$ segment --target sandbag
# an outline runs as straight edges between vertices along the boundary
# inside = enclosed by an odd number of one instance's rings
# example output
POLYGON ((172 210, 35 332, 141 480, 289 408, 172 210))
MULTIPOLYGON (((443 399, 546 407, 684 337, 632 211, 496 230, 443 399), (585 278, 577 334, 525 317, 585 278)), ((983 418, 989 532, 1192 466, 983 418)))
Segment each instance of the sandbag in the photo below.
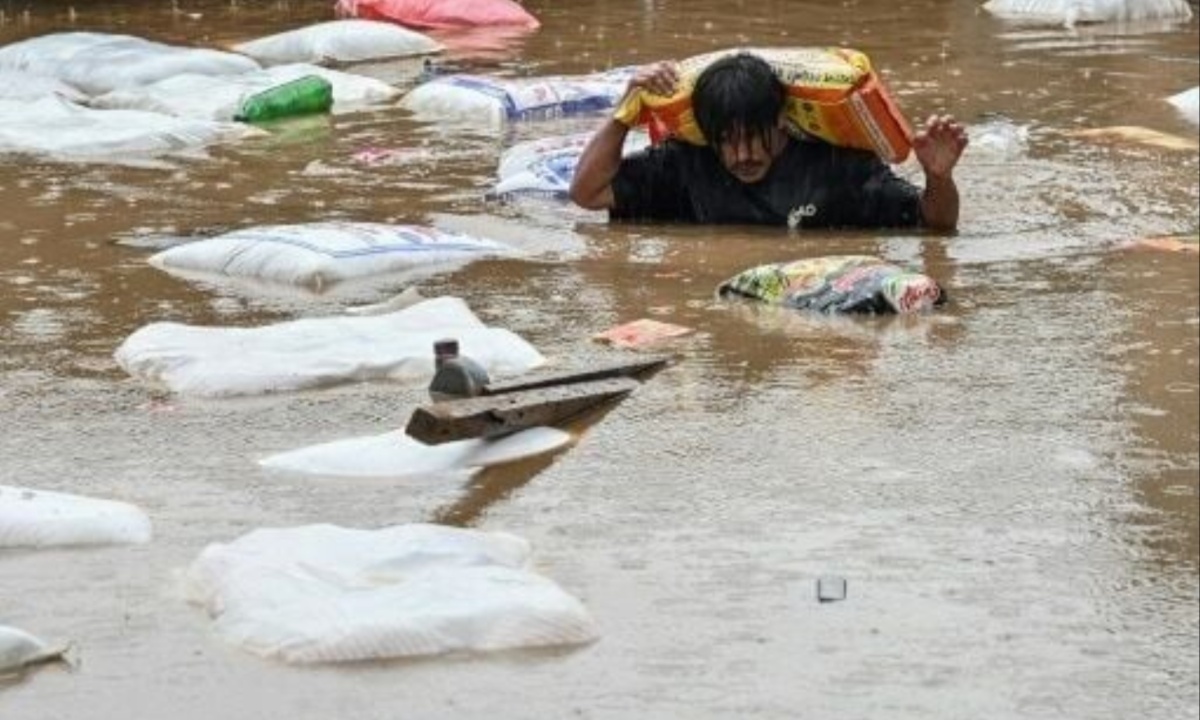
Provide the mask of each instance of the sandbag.
POLYGON ((771 304, 826 313, 911 313, 923 311, 945 301, 945 296, 939 285, 930 277, 910 271, 871 256, 829 256, 782 263, 767 264, 748 269, 721 284, 718 289, 718 296, 750 298, 771 304))
POLYGON ((632 69, 623 69, 596 75, 509 79, 467 75, 450 75, 438 77, 414 88, 401 100, 401 105, 423 119, 433 121, 465 123, 497 127, 509 122, 549 119, 604 111, 615 106, 625 91, 632 69))
POLYGON ((336 8, 340 15, 395 22, 412 27, 429 29, 500 25, 511 25, 537 28, 541 23, 514 0, 338 0, 336 8))
POLYGON ((982 5, 985 10, 1001 18, 1041 23, 1060 24, 1070 27, 1078 23, 1096 23, 1153 20, 1187 20, 1193 15, 1187 0, 990 0, 982 5))
POLYGON ((0 101, 0 153, 28 153, 70 160, 89 159, 122 162, 133 157, 147 157, 178 152, 251 136, 262 132, 241 124, 172 117, 156 113, 130 110, 99 110, 79 106, 57 97, 46 97, 32 102, 0 101))
POLYGON ((524 373, 546 362, 543 356, 531 345, 511 331, 485 326, 460 298, 444 297, 421 302, 397 312, 371 316, 310 318, 257 327, 199 327, 167 322, 152 323, 132 333, 115 351, 115 360, 129 375, 178 393, 212 397, 257 394, 329 386, 356 381, 389 380, 428 384, 434 373, 433 343, 444 338, 458 338, 461 352, 482 364, 492 378, 524 373))
POLYGON ((389 23, 366 20, 337 20, 273 35, 233 46, 233 50, 253 58, 265 66, 295 63, 327 64, 332 63, 348 63, 379 59, 420 55, 438 52, 443 48, 438 42, 420 33, 389 23))
POLYGON ((401 431, 334 441, 273 455, 261 460, 258 464, 271 469, 338 477, 398 477, 458 471, 471 471, 539 455, 560 448, 570 442, 570 434, 554 428, 538 427, 495 439, 472 439, 427 446, 401 431))
POLYGON ((1184 117, 1194 124, 1200 124, 1200 87, 1194 87, 1191 89, 1169 97, 1167 101, 1177 109, 1184 117))
POLYGON ((258 655, 291 663, 326 663, 441 654, 458 650, 481 651, 587 643, 597 636, 592 619, 582 604, 552 581, 529 570, 530 543, 514 535, 415 523, 369 531, 322 525, 256 530, 227 544, 210 544, 187 569, 183 591, 190 602, 205 609, 221 638, 258 655))
POLYGON ((135 506, 116 501, 96 499, 75 495, 0 485, 0 548, 145 543, 151 539, 151 524, 146 515, 135 506))
POLYGON ((144 85, 181 74, 220 75, 235 75, 259 69, 258 63, 242 55, 206 49, 197 49, 171 46, 131 36, 81 32, 47 34, 0 48, 0 69, 19 70, 56 78, 73 86, 90 95, 98 95, 118 88, 144 85))
POLYGON ((264 226, 239 230, 210 238, 176 245, 149 258, 150 264, 163 270, 241 277, 307 287, 319 291, 341 281, 429 268, 442 268, 511 252, 509 247, 492 240, 417 226, 335 221, 292 225, 264 226))
POLYGON ((0 625, 0 677, 11 673, 15 673, 31 666, 56 660, 62 658, 68 650, 64 647, 54 647, 20 629, 8 626, 0 625))
POLYGON ((55 96, 68 101, 78 103, 85 101, 88 96, 73 87, 54 78, 16 70, 0 70, 0 101, 28 101, 41 99, 50 96, 55 96))
MULTIPOLYGON (((510 199, 520 197, 539 197, 561 200, 568 199, 570 185, 581 154, 592 137, 592 133, 581 133, 572 135, 546 138, 517 144, 502 153, 497 173, 499 179, 490 196, 497 199, 510 199)), ((647 134, 640 132, 632 132, 627 136, 623 149, 623 155, 628 155, 646 148, 650 142, 647 134)))
POLYGON ((695 82, 704 69, 719 59, 741 52, 748 52, 760 57, 770 64, 787 89, 786 116, 796 129, 835 145, 872 150, 889 163, 903 162, 911 149, 912 131, 907 121, 872 68, 869 58, 861 52, 843 48, 737 48, 698 56, 680 62, 680 84, 672 96, 666 97, 641 89, 630 92, 615 113, 615 117, 629 126, 648 125, 655 141, 671 137, 702 146, 707 142, 695 121, 691 98, 695 82))

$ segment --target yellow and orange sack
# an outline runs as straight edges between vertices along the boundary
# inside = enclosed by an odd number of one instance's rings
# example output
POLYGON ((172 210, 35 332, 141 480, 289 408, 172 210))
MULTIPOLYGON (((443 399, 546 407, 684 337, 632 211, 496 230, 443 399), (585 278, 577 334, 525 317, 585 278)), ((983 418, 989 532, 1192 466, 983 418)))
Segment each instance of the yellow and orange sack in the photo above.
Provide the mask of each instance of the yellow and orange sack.
POLYGON ((680 63, 680 84, 675 94, 667 98, 641 89, 630 93, 615 111, 614 117, 630 126, 647 125, 655 142, 670 136, 699 146, 707 143, 695 122, 691 100, 695 80, 703 70, 718 59, 739 52, 748 52, 767 60, 787 89, 787 116, 796 128, 835 145, 871 150, 890 163, 901 163, 911 151, 912 129, 871 67, 870 61, 864 53, 842 48, 788 48, 748 49, 724 50, 691 58, 680 63))

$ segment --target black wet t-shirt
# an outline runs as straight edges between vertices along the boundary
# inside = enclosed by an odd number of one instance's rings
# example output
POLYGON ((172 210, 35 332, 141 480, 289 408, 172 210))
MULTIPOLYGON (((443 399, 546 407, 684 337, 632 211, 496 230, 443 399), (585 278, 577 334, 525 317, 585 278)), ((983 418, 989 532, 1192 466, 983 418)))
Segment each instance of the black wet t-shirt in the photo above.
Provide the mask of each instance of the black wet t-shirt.
POLYGON ((914 227, 921 223, 920 194, 914 185, 898 177, 871 152, 838 147, 820 141, 791 138, 762 181, 746 185, 725 170, 713 149, 672 141, 625 158, 612 183, 614 202, 609 215, 614 220, 669 221, 715 224, 761 224, 808 228, 914 227))

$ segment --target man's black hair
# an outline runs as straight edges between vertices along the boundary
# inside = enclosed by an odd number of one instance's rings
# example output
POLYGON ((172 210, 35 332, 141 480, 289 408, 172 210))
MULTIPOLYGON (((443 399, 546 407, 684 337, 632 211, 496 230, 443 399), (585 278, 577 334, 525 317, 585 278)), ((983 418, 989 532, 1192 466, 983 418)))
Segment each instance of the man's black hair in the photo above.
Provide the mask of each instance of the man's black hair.
POLYGON ((708 142, 715 148, 735 131, 742 134, 744 138, 768 138, 772 129, 776 127, 786 99, 785 88, 769 64, 758 56, 743 52, 719 59, 706 68, 697 78, 692 95, 693 111, 698 126, 708 142))

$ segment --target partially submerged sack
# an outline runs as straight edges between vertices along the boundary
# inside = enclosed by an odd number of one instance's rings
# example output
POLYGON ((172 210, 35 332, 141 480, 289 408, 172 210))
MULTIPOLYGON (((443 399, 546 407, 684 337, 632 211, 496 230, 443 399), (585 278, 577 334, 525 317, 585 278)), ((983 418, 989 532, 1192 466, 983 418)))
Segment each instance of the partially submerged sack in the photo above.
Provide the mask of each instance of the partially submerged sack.
POLYGON ((338 0, 336 8, 341 15, 370 19, 390 21, 417 28, 448 28, 497 25, 513 25, 535 28, 540 25, 539 21, 514 0, 439 0, 435 3, 428 0, 338 0))
POLYGON ((291 663, 342 662, 439 654, 452 651, 482 651, 586 643, 596 638, 594 623, 583 605, 552 581, 529 570, 530 543, 515 535, 416 523, 368 531, 322 525, 256 530, 227 544, 210 544, 186 571, 184 589, 189 602, 204 607, 220 637, 253 653, 291 663))
POLYGON ((442 47, 438 42, 420 33, 389 23, 366 20, 339 20, 319 24, 258 39, 233 46, 235 51, 251 57, 266 66, 293 63, 312 63, 316 64, 345 63, 428 54, 440 51, 442 47))
POLYGON ((614 107, 624 92, 632 71, 622 70, 593 75, 514 79, 506 79, 467 75, 452 75, 439 77, 416 87, 403 98, 401 105, 423 118, 435 121, 449 121, 500 126, 507 122, 549 119, 604 111, 614 107))
POLYGON ((260 327, 201 327, 165 322, 152 323, 134 332, 114 352, 115 361, 130 375, 178 393, 213 397, 267 393, 329 386, 356 381, 389 380, 428 383, 434 372, 433 342, 449 337, 459 340, 461 352, 481 364, 492 378, 524 373, 546 362, 535 348, 510 330, 485 326, 459 298, 445 297, 428 300, 396 312, 370 316, 309 318, 260 327))
MULTIPOLYGON (((505 151, 501 156, 497 172, 499 179, 490 196, 500 199, 509 199, 519 197, 541 197, 566 200, 580 156, 592 137, 592 133, 581 133, 572 135, 547 138, 517 144, 505 151)), ((623 149, 624 156, 644 149, 650 143, 646 133, 632 132, 627 136, 623 149)))
POLYGON ((369 105, 390 102, 400 96, 399 90, 377 79, 306 64, 291 64, 278 66, 241 75, 216 77, 197 75, 181 75, 144 86, 117 90, 97 97, 89 103, 92 107, 114 109, 137 109, 183 117, 230 121, 245 111, 248 99, 261 92, 277 89, 297 79, 315 76, 330 84, 334 112, 343 112, 369 105))
POLYGON ((145 543, 151 539, 151 524, 146 515, 137 507, 121 502, 90 498, 76 495, 0 485, 0 548, 145 543))
POLYGON ((341 281, 451 265, 510 252, 511 248, 492 240, 417 226, 346 222, 320 222, 307 224, 266 226, 245 229, 172 247, 149 258, 149 263, 164 270, 243 277, 308 287, 319 290, 341 281))
POLYGON ((0 69, 0 101, 14 101, 18 100, 31 101, 53 96, 72 102, 80 103, 86 100, 88 96, 75 88, 55 78, 21 71, 0 69))
POLYGON ((786 110, 789 121, 799 130, 835 145, 871 150, 890 163, 901 163, 911 151, 912 130, 863 53, 843 48, 751 48, 720 51, 691 58, 680 63, 680 82, 677 91, 668 98, 639 88, 630 94, 617 109, 615 117, 629 126, 648 125, 655 140, 671 137, 702 146, 707 142, 696 123, 692 108, 692 94, 695 82, 703 70, 719 59, 742 52, 748 52, 760 57, 770 64, 787 89, 786 110))
POLYGON ((44 35, 0 48, 0 69, 20 70, 56 78, 92 95, 98 95, 119 88, 144 85, 180 74, 235 75, 259 69, 258 63, 243 55, 212 50, 171 46, 131 36, 81 32, 44 35))
POLYGON ((767 264, 748 269, 721 284, 717 293, 723 297, 745 297, 776 305, 827 313, 910 313, 923 311, 944 302, 945 296, 939 285, 929 276, 909 271, 871 256, 830 256, 783 263, 767 264))
POLYGON ((1070 27, 1078 23, 1095 23, 1174 19, 1183 21, 1192 17, 1192 11, 1187 0, 990 0, 982 5, 985 10, 1001 18, 1045 23, 1060 24, 1070 27))
POLYGON ((121 162, 136 157, 148 157, 185 151, 224 141, 240 139, 260 132, 244 125, 174 117, 151 112, 128 110, 97 110, 76 105, 57 97, 48 97, 32 102, 0 101, 0 153, 29 153, 63 159, 93 159, 121 162))

